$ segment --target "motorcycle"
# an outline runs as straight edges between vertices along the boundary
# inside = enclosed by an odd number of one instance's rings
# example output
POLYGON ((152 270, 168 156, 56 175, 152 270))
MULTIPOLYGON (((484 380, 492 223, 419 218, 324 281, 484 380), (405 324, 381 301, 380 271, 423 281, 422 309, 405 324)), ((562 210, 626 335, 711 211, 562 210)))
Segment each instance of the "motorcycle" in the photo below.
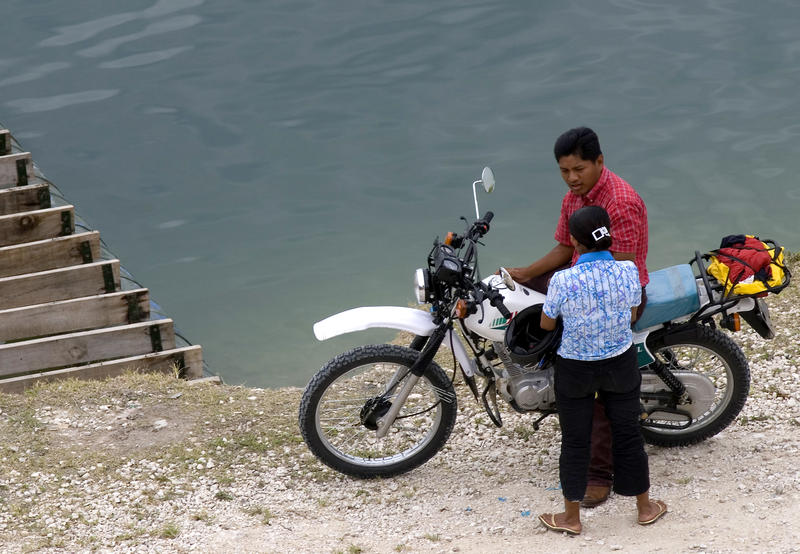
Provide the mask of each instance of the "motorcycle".
MULTIPOLYGON (((468 387, 496 426, 502 426, 498 396, 516 411, 537 413, 534 430, 544 418, 556 413, 553 364, 559 336, 536 328, 545 296, 514 281, 505 269, 481 280, 478 270, 478 245, 489 230, 493 212, 480 216, 476 188, 480 183, 488 194, 495 188, 494 174, 487 166, 472 187, 477 219, 461 234, 449 232, 444 241, 435 240, 425 266, 413 274, 417 303, 429 305, 429 310, 387 306, 354 308, 331 316, 313 325, 318 341, 369 328, 386 328, 411 332, 415 337, 408 347, 388 344, 358 346, 333 358, 313 376, 304 390, 299 411, 299 424, 304 441, 316 458, 341 473, 363 478, 388 477, 410 471, 433 457, 447 443, 456 419, 455 367, 451 377, 433 360, 441 346, 449 347, 468 387)), ((742 410, 750 388, 749 364, 739 345, 718 327, 738 331, 741 317, 766 340, 775 337, 764 295, 729 295, 724 286, 709 277, 705 264, 708 257, 697 252, 690 262, 651 272, 647 289, 648 303, 632 331, 641 372, 642 433, 648 443, 663 446, 684 446, 700 442, 724 430, 742 410)), ((781 284, 768 292, 778 292, 790 283, 787 269, 781 284)))

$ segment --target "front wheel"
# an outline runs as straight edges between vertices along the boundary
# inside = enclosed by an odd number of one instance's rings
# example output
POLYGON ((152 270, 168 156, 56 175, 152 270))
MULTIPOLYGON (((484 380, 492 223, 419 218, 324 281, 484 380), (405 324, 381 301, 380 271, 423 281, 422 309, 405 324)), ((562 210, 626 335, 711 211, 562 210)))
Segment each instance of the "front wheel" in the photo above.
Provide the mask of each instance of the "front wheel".
POLYGON ((446 442, 453 428, 457 414, 456 397, 451 381, 440 367, 432 361, 415 386, 385 437, 376 437, 376 422, 384 414, 410 374, 408 370, 418 358, 419 352, 397 345, 369 345, 355 348, 332 359, 311 379, 302 396, 299 414, 300 431, 308 447, 323 463, 340 472, 362 478, 387 477, 407 472, 423 464, 438 452, 446 442))
POLYGON ((682 382, 687 392, 687 398, 682 402, 669 401, 670 391, 665 384, 651 369, 642 368, 642 405, 651 415, 643 423, 642 432, 647 443, 662 446, 685 446, 700 442, 720 432, 732 422, 742 409, 749 393, 750 375, 748 362, 738 345, 723 332, 701 325, 655 337, 647 344, 656 359, 655 364, 662 363, 682 382))

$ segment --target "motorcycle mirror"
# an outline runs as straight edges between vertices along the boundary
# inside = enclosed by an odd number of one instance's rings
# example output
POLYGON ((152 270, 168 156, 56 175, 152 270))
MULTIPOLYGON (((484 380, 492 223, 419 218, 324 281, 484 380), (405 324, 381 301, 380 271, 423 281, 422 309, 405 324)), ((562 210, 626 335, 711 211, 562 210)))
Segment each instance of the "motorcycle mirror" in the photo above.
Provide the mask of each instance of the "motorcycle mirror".
POLYGON ((476 190, 476 186, 478 183, 482 183, 484 189, 487 193, 491 193, 495 187, 495 178, 491 169, 488 166, 483 169, 481 179, 473 182, 473 192, 476 214, 476 219, 480 219, 476 190))
POLYGON ((481 178, 484 188, 487 193, 493 192, 495 185, 495 178, 492 170, 488 166, 483 169, 481 178))
POLYGON ((504 267, 500 267, 500 274, 503 282, 510 291, 514 291, 516 287, 516 284, 508 271, 504 267))

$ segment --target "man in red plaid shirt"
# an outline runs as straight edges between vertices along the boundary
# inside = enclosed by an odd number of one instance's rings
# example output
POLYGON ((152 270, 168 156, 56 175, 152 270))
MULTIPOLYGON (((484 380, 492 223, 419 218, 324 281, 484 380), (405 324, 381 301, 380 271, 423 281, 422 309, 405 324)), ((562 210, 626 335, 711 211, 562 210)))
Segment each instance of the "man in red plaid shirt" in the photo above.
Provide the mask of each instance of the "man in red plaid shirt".
MULTIPOLYGON (((527 267, 508 269, 514 280, 542 293, 546 292, 550 277, 557 271, 573 264, 579 256, 569 241, 568 221, 571 215, 580 208, 592 205, 603 207, 610 216, 613 243, 610 249, 615 259, 635 261, 642 289, 642 302, 638 308, 636 318, 640 316, 646 302, 645 287, 649 281, 646 263, 648 244, 647 210, 642 199, 628 183, 605 167, 597 135, 590 128, 580 127, 565 132, 556 140, 554 152, 562 177, 569 189, 562 202, 560 218, 555 233, 556 244, 550 252, 527 267)), ((588 484, 582 506, 593 507, 605 501, 608 497, 613 480, 610 426, 602 403, 596 402, 593 423, 590 467, 588 473, 588 484)))

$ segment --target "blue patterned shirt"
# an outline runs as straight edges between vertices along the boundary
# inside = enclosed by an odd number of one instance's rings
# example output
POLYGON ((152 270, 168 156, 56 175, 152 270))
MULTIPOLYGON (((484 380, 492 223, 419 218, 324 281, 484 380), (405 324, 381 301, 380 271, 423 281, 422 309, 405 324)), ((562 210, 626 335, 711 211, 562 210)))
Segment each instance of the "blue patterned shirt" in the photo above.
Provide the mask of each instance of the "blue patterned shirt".
POLYGON ((608 250, 582 254, 573 267, 555 273, 550 281, 543 311, 550 318, 563 317, 564 332, 558 354, 564 358, 580 360, 597 360, 610 358, 624 353, 632 344, 631 309, 641 303, 641 286, 636 265, 630 261, 616 261, 608 250))

